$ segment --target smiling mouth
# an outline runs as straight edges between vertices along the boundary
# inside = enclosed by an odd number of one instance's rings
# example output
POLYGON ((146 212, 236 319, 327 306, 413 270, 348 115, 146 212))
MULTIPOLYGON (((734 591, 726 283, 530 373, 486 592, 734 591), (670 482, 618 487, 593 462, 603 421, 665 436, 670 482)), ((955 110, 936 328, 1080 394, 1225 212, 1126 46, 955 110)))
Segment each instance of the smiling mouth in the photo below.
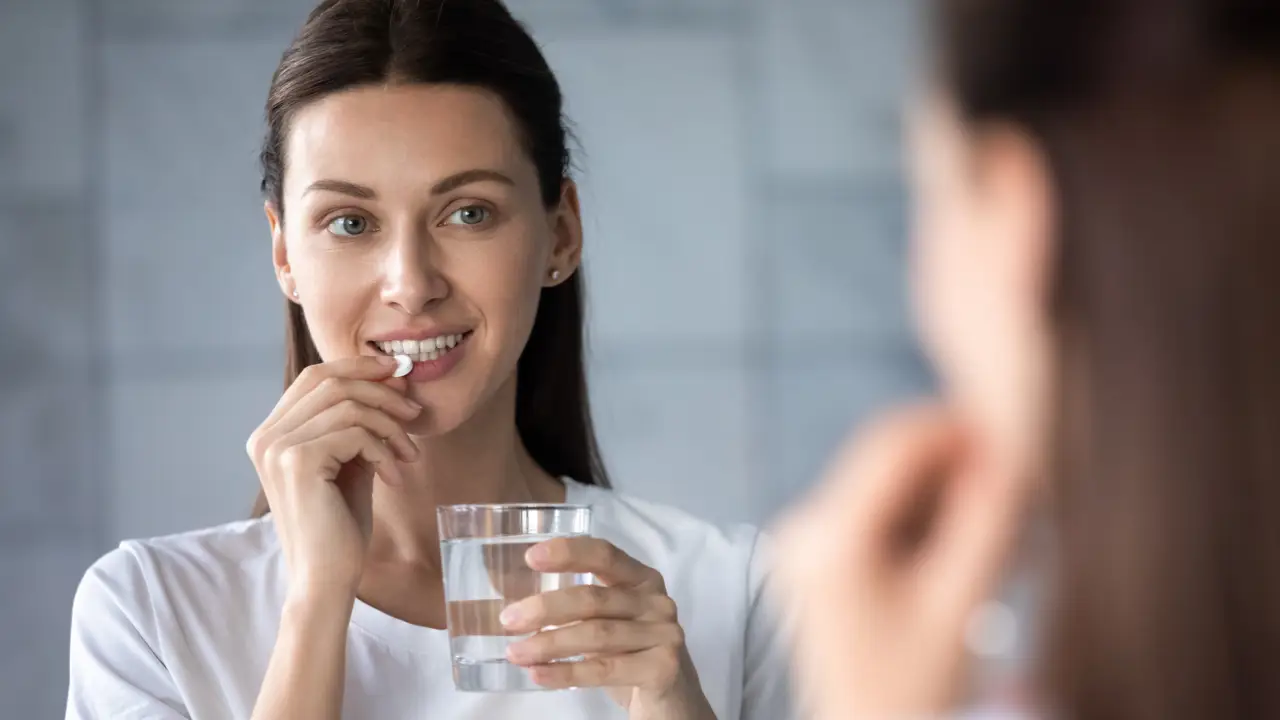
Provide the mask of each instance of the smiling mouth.
POLYGON ((473 332, 469 331, 465 333, 445 335, 419 340, 401 340, 367 343, 371 347, 384 355, 405 355, 416 362, 427 362, 436 360, 442 357, 464 342, 473 332))

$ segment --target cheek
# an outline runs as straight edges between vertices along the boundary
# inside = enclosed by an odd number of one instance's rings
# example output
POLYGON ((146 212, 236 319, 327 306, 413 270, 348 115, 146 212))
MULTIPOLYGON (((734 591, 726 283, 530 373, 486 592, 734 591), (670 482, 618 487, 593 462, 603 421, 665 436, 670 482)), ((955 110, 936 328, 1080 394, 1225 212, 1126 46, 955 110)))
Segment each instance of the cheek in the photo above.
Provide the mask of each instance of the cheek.
POLYGON ((351 354, 359 349, 350 346, 359 329, 366 308, 370 289, 376 287, 377 265, 372 260, 338 252, 311 248, 296 242, 290 249, 291 268, 305 311, 309 330, 318 349, 326 360, 351 354))
POLYGON ((465 263, 460 263, 453 279, 459 291, 479 310, 491 332, 504 342, 527 334, 531 328, 542 283, 542 275, 538 272, 539 262, 538 243, 535 237, 522 237, 509 241, 494 241, 469 257, 465 263))

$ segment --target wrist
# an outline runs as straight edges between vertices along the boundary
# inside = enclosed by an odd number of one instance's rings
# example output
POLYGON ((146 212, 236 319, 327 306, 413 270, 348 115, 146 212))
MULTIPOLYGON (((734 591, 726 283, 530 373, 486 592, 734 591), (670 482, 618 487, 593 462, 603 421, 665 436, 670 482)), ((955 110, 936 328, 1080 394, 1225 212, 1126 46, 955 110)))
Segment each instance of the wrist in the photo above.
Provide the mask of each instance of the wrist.
POLYGON ((357 594, 355 585, 343 583, 305 582, 290 582, 283 609, 286 615, 304 618, 310 622, 322 621, 327 619, 341 620, 344 624, 349 621, 357 594))

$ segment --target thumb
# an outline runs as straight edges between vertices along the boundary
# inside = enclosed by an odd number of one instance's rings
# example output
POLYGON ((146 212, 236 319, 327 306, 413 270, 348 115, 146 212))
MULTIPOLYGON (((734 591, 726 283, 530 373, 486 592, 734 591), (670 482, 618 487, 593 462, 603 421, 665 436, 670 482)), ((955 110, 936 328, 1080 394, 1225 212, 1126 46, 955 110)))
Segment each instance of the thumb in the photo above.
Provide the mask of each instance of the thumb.
POLYGON ((409 384, 407 379, 403 377, 399 378, 394 377, 390 377, 382 381, 384 385, 395 390, 403 395, 408 393, 409 384))
POLYGON ((964 620, 975 606, 989 596, 1003 573, 1025 519, 1030 484, 1028 480, 978 460, 961 469, 947 493, 933 552, 937 560, 936 569, 931 580, 943 595, 951 596, 954 612, 961 613, 964 620))

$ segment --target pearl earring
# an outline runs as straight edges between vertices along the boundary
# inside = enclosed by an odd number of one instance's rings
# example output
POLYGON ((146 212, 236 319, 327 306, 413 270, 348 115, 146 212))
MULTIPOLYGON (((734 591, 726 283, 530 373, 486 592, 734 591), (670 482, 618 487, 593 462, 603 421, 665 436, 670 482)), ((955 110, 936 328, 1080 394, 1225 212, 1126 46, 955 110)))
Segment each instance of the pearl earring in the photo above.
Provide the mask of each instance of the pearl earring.
POLYGON ((553 269, 550 274, 551 281, 558 281, 561 272, 557 269, 553 269))
POLYGON ((299 298, 299 293, 295 288, 292 292, 292 297, 296 299, 299 298))

